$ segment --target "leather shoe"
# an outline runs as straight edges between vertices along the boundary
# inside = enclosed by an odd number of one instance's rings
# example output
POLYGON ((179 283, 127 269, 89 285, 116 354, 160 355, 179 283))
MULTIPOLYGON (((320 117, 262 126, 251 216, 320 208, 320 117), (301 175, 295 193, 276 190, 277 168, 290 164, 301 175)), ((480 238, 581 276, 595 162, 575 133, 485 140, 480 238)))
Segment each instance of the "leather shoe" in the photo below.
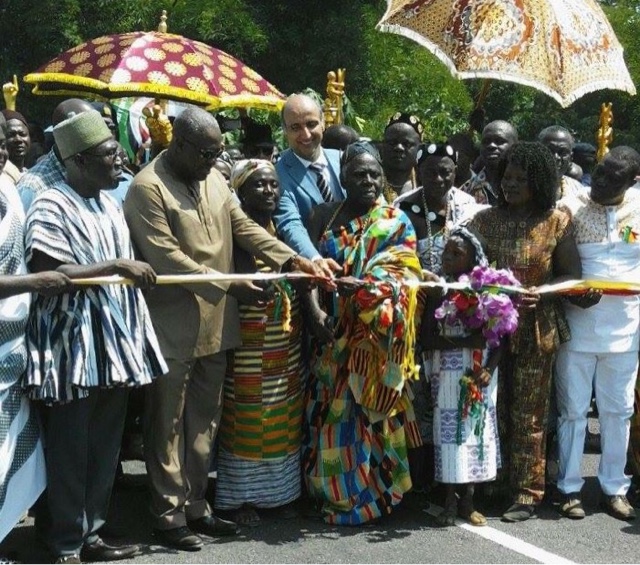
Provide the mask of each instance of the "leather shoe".
POLYGON ((607 513, 618 519, 627 521, 634 520, 636 517, 635 509, 630 505, 626 497, 622 495, 615 495, 611 496, 604 496, 602 503, 607 513))
POLYGON ((139 553, 140 549, 138 545, 119 546, 119 547, 107 545, 100 537, 93 543, 85 543, 80 554, 82 561, 92 562, 93 561, 111 561, 127 559, 139 553))
POLYGON ((535 506, 526 504, 514 503, 502 516, 502 521, 507 522, 521 522, 535 517, 536 513, 536 509, 535 506))
POLYGON ((164 530, 158 529, 153 530, 154 537, 158 540, 159 543, 165 546, 181 550, 192 551, 197 551, 201 549, 203 545, 202 539, 198 536, 186 526, 183 526, 164 530))
POLYGON ((188 522, 189 527, 194 531, 198 533, 212 537, 229 536, 237 535, 240 531, 238 525, 234 522, 222 519, 211 514, 212 515, 207 516, 188 522))
POLYGON ((67 555, 59 555, 55 561, 56 564, 78 564, 82 563, 79 554, 69 554, 67 555))

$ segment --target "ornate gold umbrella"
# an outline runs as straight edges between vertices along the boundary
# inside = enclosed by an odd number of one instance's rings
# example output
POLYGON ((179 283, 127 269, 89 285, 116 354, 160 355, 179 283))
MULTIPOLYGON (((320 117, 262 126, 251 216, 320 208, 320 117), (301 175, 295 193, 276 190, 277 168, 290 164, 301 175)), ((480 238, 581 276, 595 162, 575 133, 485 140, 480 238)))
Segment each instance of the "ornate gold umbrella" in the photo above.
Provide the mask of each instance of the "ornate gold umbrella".
POLYGON ((478 78, 504 80, 531 86, 553 97, 564 108, 586 93, 604 89, 618 89, 635 95, 636 91, 623 59, 623 50, 602 10, 595 0, 388 0, 387 11, 376 27, 381 31, 403 35, 421 44, 440 59, 450 70, 453 76, 461 79, 478 78))
POLYGON ((281 108, 284 103, 284 95, 256 72, 231 55, 203 43, 177 35, 159 31, 155 32, 136 32, 98 37, 68 50, 44 65, 36 71, 25 76, 24 81, 35 85, 34 94, 49 95, 97 96, 104 98, 136 97, 141 96, 175 100, 203 105, 212 110, 228 107, 256 107, 274 110, 281 108))

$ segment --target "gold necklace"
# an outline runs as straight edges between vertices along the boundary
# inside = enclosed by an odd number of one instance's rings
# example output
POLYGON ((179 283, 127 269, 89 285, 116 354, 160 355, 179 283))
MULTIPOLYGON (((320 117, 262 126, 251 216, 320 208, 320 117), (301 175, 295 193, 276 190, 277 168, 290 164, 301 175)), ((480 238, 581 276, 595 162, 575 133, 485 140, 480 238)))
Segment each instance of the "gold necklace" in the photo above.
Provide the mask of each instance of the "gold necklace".
MULTIPOLYGON (((394 200, 398 198, 399 194, 398 190, 402 191, 402 187, 403 188, 407 181, 399 185, 395 185, 390 182, 385 178, 385 181, 383 189, 383 195, 386 201, 390 205, 392 205, 394 200)), ((415 169, 412 169, 410 176, 408 180, 411 182, 411 190, 416 189, 416 178, 415 169)))
POLYGON ((324 231, 325 231, 329 230, 336 219, 338 215, 342 209, 345 201, 343 200, 342 200, 337 207, 326 226, 324 231))

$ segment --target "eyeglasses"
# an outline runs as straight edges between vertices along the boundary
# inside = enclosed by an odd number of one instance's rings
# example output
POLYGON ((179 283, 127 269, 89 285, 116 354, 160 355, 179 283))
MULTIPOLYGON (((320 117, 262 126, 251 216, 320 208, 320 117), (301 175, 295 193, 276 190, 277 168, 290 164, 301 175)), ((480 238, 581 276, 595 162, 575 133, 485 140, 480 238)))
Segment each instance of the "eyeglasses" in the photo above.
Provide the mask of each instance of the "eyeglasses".
POLYGON ((218 158, 224 151, 224 146, 221 146, 215 149, 205 149, 200 147, 190 140, 187 137, 181 138, 199 151, 201 157, 205 160, 214 160, 218 158))
POLYGON ((119 148, 117 147, 112 149, 111 149, 101 153, 86 151, 83 153, 85 154, 101 158, 107 158, 113 161, 120 155, 119 148))

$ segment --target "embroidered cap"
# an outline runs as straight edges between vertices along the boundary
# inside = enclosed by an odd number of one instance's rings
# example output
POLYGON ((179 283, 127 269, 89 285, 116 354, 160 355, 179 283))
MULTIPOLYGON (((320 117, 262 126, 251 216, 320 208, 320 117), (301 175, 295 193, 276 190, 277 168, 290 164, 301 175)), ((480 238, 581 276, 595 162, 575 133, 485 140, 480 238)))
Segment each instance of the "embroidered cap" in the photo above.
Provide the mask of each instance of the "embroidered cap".
POLYGON ((61 122, 53 128, 53 135, 61 157, 63 161, 74 155, 81 153, 98 145, 112 138, 112 134, 99 112, 92 110, 73 115, 61 122))

